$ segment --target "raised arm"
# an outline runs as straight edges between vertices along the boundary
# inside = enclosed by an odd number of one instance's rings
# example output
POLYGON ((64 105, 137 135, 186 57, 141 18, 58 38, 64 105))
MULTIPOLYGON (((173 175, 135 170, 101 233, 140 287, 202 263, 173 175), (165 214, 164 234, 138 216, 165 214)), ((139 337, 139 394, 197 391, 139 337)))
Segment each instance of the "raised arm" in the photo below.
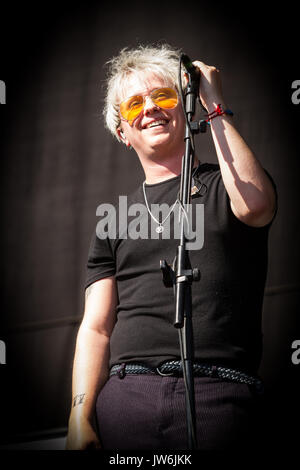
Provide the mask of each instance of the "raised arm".
POLYGON ((86 289, 85 309, 83 319, 78 332, 73 368, 72 391, 72 400, 66 448, 70 450, 82 450, 100 447, 99 440, 93 425, 94 412, 97 395, 108 379, 109 365, 109 341, 116 319, 117 291, 115 277, 110 277, 97 281, 86 289))
MULTIPOLYGON (((211 120, 211 129, 218 159, 224 184, 230 199, 232 211, 238 219, 250 226, 263 226, 270 222, 274 214, 276 207, 276 200, 275 191, 270 179, 253 153, 235 127, 231 116, 225 114, 211 120)), ((201 72, 200 89, 200 99, 209 113, 213 112, 216 108, 220 103, 225 111, 226 107, 221 86, 220 73, 215 67, 211 67, 199 61, 195 61, 194 65, 198 67, 201 72)))

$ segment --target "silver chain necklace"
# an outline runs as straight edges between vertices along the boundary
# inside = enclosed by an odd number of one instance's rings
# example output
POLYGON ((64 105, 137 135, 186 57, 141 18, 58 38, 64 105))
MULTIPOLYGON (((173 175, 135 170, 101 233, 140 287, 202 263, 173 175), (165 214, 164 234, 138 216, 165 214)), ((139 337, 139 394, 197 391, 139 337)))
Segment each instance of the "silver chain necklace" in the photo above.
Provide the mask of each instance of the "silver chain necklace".
MULTIPOLYGON (((145 202, 148 212, 151 217, 158 225, 155 229, 157 233, 162 233, 164 230, 163 224, 168 218, 171 214, 174 209, 176 204, 179 202, 178 197, 177 198, 166 217, 160 222, 157 220, 151 212, 148 203, 145 190, 145 184, 146 182, 144 180, 143 185, 143 191, 145 202)), ((197 167, 193 169, 192 176, 193 178, 200 165, 200 163, 199 162, 197 167)), ((194 190, 198 187, 194 186, 191 191, 191 195, 193 195, 195 191, 194 190)), ((181 206, 181 208, 186 216, 185 210, 181 206)))
POLYGON ((176 199, 176 200, 172 206, 166 217, 160 223, 154 216, 150 210, 147 199, 145 189, 145 180, 143 183, 143 191, 145 202, 148 212, 151 217, 158 225, 155 230, 156 230, 157 233, 161 233, 165 230, 164 229, 163 225, 168 218, 171 214, 175 207, 178 201, 178 199, 176 199))

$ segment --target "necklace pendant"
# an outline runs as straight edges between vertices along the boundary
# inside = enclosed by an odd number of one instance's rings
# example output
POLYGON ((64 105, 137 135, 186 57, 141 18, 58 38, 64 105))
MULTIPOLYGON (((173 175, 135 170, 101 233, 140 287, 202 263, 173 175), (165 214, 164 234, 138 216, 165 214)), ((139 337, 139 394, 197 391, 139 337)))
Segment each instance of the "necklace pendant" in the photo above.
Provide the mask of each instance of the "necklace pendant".
POLYGON ((156 227, 156 232, 158 233, 162 233, 164 229, 162 225, 160 225, 156 227))

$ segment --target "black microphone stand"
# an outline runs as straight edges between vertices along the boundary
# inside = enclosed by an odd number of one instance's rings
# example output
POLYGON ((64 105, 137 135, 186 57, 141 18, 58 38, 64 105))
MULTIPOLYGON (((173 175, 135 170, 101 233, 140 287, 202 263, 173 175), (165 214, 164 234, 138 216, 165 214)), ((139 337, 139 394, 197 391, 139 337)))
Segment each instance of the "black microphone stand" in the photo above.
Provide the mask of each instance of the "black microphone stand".
MULTIPOLYGON (((178 329, 181 357, 181 362, 186 391, 186 405, 188 449, 197 449, 195 414, 194 375, 193 374, 193 340, 192 317, 192 303, 191 290, 192 282, 200 280, 200 273, 198 268, 192 269, 186 247, 186 238, 184 224, 185 219, 181 211, 180 228, 180 243, 177 248, 177 252, 172 269, 165 260, 160 260, 160 265, 163 275, 163 281, 166 287, 173 287, 175 298, 175 316, 174 327, 178 329)), ((188 84, 186 89, 185 98, 182 102, 185 108, 186 125, 185 138, 185 154, 183 158, 179 202, 181 210, 187 212, 191 197, 192 170, 194 161, 194 133, 199 133, 199 124, 192 121, 195 111, 195 103, 198 95, 199 87, 199 75, 188 73, 188 84)), ((179 73, 179 78, 181 81, 181 73, 179 73)))

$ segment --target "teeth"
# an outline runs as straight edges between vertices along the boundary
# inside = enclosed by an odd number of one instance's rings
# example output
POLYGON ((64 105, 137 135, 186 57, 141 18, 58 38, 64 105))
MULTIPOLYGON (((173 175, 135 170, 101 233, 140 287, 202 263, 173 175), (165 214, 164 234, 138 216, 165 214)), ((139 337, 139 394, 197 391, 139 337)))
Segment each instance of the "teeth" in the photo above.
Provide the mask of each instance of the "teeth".
POLYGON ((146 128, 149 128, 160 125, 164 125, 166 122, 166 120, 158 120, 156 121, 155 121, 146 126, 146 128))

